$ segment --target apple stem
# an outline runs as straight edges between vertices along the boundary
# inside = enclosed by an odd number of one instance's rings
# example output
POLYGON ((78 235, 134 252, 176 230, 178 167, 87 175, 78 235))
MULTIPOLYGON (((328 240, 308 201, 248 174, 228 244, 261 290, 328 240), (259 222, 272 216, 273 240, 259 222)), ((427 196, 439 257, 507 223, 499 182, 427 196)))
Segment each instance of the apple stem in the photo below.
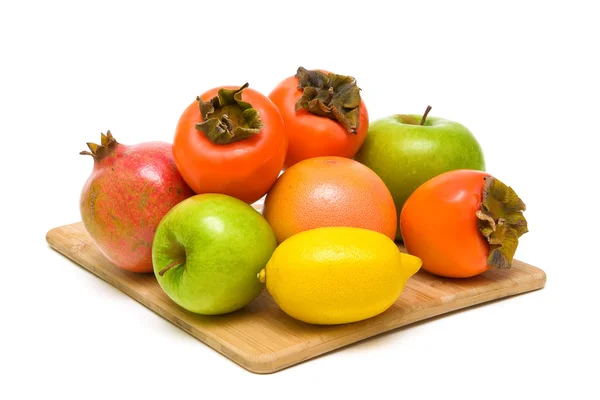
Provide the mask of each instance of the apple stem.
POLYGON ((426 120, 428 114, 432 108, 430 105, 428 105, 422 117, 420 124, 421 126, 425 124, 426 120))
POLYGON ((162 277, 164 274, 165 273, 172 268, 173 268, 182 264, 185 263, 185 260, 178 260, 168 265, 161 270, 158 274, 162 277))

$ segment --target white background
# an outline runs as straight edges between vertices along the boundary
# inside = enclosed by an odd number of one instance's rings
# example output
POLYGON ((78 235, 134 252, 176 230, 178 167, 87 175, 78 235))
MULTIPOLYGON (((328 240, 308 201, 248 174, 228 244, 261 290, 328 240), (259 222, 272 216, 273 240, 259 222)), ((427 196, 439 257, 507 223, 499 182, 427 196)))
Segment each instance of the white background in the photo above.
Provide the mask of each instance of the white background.
POLYGON ((493 6, 477 2, 282 2, 271 5, 261 1, 187 2, 29 2, 2 2, 0 13, 1 268, 0 395, 3 399, 38 398, 230 398, 322 398, 543 398, 551 395, 598 399, 598 288, 598 162, 600 67, 598 56, 600 30, 593 2, 500 2, 493 6), (515 188, 526 204, 530 230, 522 239, 516 258, 545 269, 549 280, 543 290, 445 316, 383 335, 272 375, 255 375, 245 370, 49 248, 44 240, 48 229, 80 220, 78 204, 80 188, 92 169, 92 160, 78 155, 88 141, 96 141, 108 128, 123 143, 157 140, 171 141, 178 116, 195 96, 214 86, 249 84, 266 94, 282 79, 294 73, 299 65, 355 76, 372 120, 396 113, 420 113, 431 103, 433 115, 460 121, 474 133, 484 148, 488 171, 515 188))

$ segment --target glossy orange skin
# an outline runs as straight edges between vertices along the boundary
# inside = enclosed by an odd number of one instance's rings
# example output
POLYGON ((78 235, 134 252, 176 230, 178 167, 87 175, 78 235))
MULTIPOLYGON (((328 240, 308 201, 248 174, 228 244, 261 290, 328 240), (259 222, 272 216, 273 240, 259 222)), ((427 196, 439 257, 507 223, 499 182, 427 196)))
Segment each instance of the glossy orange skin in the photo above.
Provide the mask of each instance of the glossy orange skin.
POLYGON ((363 101, 361 100, 357 133, 352 135, 338 122, 329 118, 313 114, 304 109, 295 110, 295 104, 302 95, 302 91, 298 87, 298 80, 294 75, 284 80, 269 94, 269 98, 274 102, 279 109, 285 121, 289 143, 284 168, 288 168, 298 162, 309 158, 321 156, 337 156, 351 158, 355 156, 365 139, 368 129, 369 120, 367 109, 363 101))
MULTIPOLYGON (((288 143, 283 119, 277 107, 265 96, 249 87, 243 91, 242 99, 250 104, 258 111, 264 126, 260 132, 252 137, 225 145, 213 144, 205 135, 194 127, 202 120, 197 100, 193 102, 183 111, 177 125, 173 145, 173 153, 176 164, 185 181, 197 194, 210 193, 220 193, 238 198, 248 203, 252 203, 264 196, 274 183, 283 167, 288 143)), ((221 87, 216 87, 199 96, 206 102, 215 96, 221 87)), ((228 86, 227 89, 234 89, 238 87, 228 86)))
POLYGON ((306 230, 323 227, 357 227, 381 232, 393 240, 397 229, 397 215, 395 205, 389 189, 377 174, 367 167, 352 159, 340 157, 316 157, 299 162, 288 169, 281 175, 265 199, 263 215, 272 227, 279 243, 295 234, 306 230))
POLYGON ((478 219, 475 214, 481 206, 484 178, 491 175, 481 171, 469 170, 454 170, 434 177, 417 188, 407 200, 400 214, 400 223, 403 240, 408 252, 422 259, 424 270, 437 275, 454 278, 465 278, 478 275, 488 270, 487 259, 490 249, 487 241, 478 229, 478 219))

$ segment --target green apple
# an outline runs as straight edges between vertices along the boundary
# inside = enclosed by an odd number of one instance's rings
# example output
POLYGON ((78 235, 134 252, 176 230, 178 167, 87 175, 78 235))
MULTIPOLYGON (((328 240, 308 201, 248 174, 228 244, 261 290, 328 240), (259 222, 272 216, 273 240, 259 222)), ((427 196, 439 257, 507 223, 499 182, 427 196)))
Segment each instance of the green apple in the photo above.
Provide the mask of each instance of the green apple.
POLYGON ((154 272, 159 283, 166 294, 177 304, 187 310, 198 314, 213 315, 228 313, 244 307, 260 294, 265 287, 257 278, 257 274, 265 267, 276 247, 276 238, 270 226, 260 213, 246 203, 236 198, 220 194, 199 194, 191 197, 179 203, 166 214, 158 225, 153 242, 152 253, 154 272))
MULTIPOLYGON (((415 189, 428 180, 447 171, 459 169, 485 170, 484 156, 481 147, 472 133, 460 123, 437 117, 428 117, 430 106, 423 116, 410 114, 394 115, 371 122, 365 141, 355 158, 378 174, 387 185, 394 199, 398 216, 400 215, 403 205, 415 189)), ((396 240, 402 240, 400 225, 398 225, 396 240)))

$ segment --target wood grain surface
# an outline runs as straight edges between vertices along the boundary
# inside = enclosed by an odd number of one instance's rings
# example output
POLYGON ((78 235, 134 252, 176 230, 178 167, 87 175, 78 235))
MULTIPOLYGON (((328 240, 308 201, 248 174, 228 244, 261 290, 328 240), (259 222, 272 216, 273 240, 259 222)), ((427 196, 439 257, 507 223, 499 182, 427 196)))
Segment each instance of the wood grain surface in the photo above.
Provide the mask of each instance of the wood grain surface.
POLYGON ((169 299, 159 286, 153 274, 136 274, 118 269, 102 255, 85 230, 81 222, 54 228, 47 233, 47 241, 51 247, 203 342, 248 370, 258 373, 271 373, 378 334, 422 320, 463 308, 505 297, 542 288, 547 280, 544 271, 522 262, 515 260, 511 269, 503 270, 493 269, 479 276, 468 279, 443 279, 421 270, 409 280, 399 300, 385 312, 373 318, 355 323, 333 326, 320 326, 307 324, 293 319, 279 309, 266 290, 244 309, 223 316, 201 316, 185 311, 169 299))

